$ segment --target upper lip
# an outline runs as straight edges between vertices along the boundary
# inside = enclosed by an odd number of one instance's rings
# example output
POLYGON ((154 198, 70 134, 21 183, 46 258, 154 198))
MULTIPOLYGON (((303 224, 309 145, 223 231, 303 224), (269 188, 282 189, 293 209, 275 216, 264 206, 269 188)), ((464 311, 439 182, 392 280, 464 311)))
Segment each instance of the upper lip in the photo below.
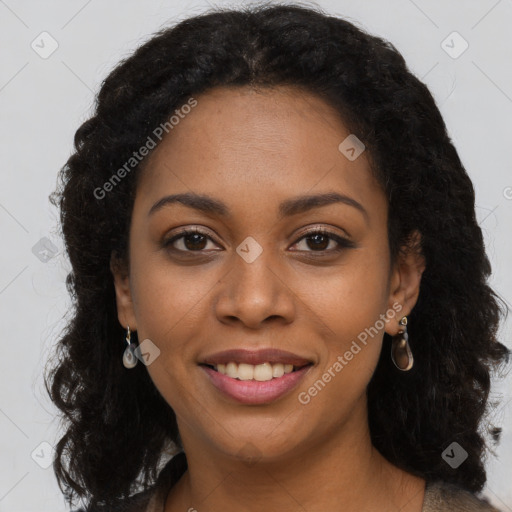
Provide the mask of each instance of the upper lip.
POLYGON ((239 349, 233 349, 215 353, 204 358, 199 364, 207 364, 211 365, 226 364, 230 362, 243 363, 255 365, 261 364, 266 362, 273 363, 291 364, 298 367, 312 363, 312 361, 290 352, 272 348, 255 350, 239 349))

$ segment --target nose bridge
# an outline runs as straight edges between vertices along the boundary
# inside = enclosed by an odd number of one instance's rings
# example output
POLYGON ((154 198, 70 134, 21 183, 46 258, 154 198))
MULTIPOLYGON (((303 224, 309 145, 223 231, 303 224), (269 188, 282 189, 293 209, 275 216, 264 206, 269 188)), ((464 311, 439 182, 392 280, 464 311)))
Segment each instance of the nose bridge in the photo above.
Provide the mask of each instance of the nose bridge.
POLYGON ((293 301, 291 295, 280 274, 279 265, 275 264, 278 260, 270 249, 264 249, 253 237, 247 237, 236 249, 233 255, 233 259, 231 269, 223 279, 224 285, 217 304, 217 316, 222 317, 235 317, 244 323, 253 327, 259 324, 269 317, 280 316, 290 322, 293 311, 293 301))

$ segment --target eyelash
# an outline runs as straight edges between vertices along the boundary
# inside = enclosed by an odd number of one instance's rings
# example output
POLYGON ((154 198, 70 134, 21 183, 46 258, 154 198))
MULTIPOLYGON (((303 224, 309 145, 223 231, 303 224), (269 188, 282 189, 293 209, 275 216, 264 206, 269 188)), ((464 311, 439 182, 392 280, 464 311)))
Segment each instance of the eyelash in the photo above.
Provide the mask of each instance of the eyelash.
MULTIPOLYGON (((314 228, 302 234, 300 238, 292 245, 294 245, 303 240, 318 234, 328 237, 338 243, 338 247, 334 249, 325 249, 317 251, 312 250, 306 251, 296 251, 299 252, 307 252, 320 255, 319 256, 331 253, 338 253, 345 249, 352 248, 356 246, 352 241, 329 231, 324 228, 314 228)), ((199 234, 213 241, 213 239, 206 233, 196 228, 192 229, 185 229, 174 235, 162 243, 163 248, 168 248, 176 241, 189 235, 194 234, 199 234)), ((199 250, 195 251, 178 249, 170 247, 170 249, 176 252, 189 253, 200 253, 205 250, 199 250)))

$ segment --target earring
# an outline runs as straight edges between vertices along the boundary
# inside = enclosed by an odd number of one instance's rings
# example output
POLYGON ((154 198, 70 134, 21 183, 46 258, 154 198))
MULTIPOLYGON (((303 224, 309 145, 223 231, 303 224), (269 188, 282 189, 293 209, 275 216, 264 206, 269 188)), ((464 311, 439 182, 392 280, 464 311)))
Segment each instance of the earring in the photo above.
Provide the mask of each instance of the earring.
POLYGON ((126 348, 123 355, 123 365, 129 369, 134 368, 137 364, 138 360, 136 357, 134 352, 136 348, 136 344, 131 342, 131 338, 130 329, 127 325, 127 331, 125 340, 126 340, 128 346, 126 348))
POLYGON ((397 368, 402 371, 407 371, 412 368, 414 361, 412 353, 408 342, 407 323, 407 317, 405 316, 398 322, 404 328, 399 330, 397 335, 393 336, 391 350, 391 359, 397 368))

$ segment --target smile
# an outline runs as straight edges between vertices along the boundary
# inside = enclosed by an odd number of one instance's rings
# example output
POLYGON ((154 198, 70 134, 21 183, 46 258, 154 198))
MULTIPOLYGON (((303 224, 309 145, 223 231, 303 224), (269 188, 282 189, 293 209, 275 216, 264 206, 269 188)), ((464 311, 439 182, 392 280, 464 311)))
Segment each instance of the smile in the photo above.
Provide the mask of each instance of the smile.
POLYGON ((201 364, 200 368, 205 372, 211 384, 223 395, 239 403, 256 405, 270 403, 282 397, 292 391, 306 375, 313 366, 312 362, 298 368, 290 364, 276 363, 278 364, 265 363, 254 365, 231 362, 226 364, 211 365, 201 364))
POLYGON ((226 364, 210 365, 213 369, 222 374, 236 379, 243 380, 268 381, 274 378, 279 378, 286 374, 296 371, 306 365, 296 366, 291 364, 275 363, 266 362, 261 364, 255 365, 243 363, 230 362, 226 364))

